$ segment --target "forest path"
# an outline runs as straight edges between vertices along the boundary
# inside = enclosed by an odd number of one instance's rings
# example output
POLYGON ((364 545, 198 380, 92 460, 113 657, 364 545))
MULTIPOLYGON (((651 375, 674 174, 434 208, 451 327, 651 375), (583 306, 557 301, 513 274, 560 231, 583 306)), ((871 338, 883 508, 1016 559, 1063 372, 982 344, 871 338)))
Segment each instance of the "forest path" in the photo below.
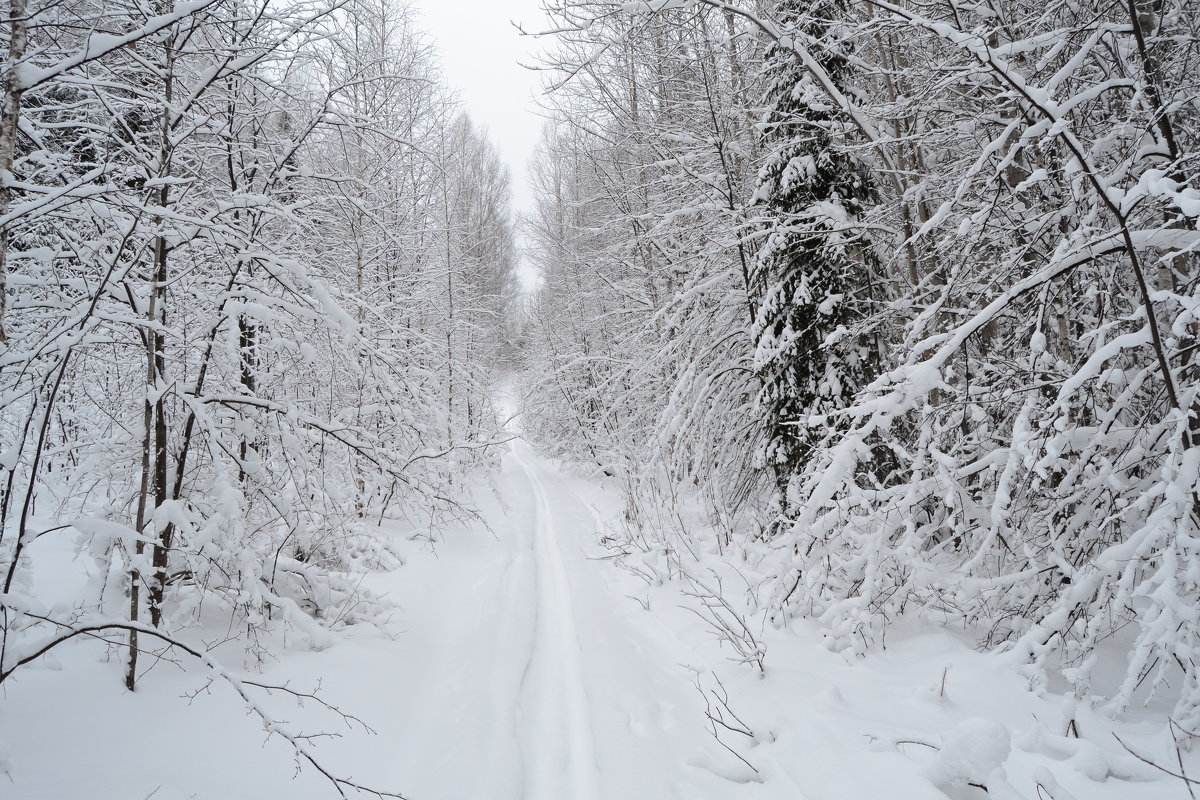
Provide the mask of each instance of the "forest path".
POLYGON ((415 561, 396 575, 407 577, 403 601, 408 627, 401 641, 433 656, 404 662, 403 685, 423 687, 397 710, 412 729, 424 731, 416 747, 399 752, 398 780, 416 800, 719 800, 737 789, 713 765, 730 761, 704 729, 703 700, 693 687, 693 671, 682 665, 688 649, 621 588, 630 577, 613 566, 598 542, 598 514, 575 490, 586 492, 589 484, 562 473, 521 439, 512 441, 482 512, 491 534, 449 535, 436 545, 437 559, 415 561))
MULTIPOLYGON (((252 663, 235 644, 217 653, 236 669, 242 663, 254 680, 320 690, 323 699, 359 717, 378 733, 373 737, 310 703, 300 707, 288 696, 260 697, 283 723, 306 734, 321 732, 318 754, 332 770, 367 785, 399 791, 415 800, 769 800, 744 766, 715 742, 705 728, 705 704, 693 681, 711 660, 711 634, 691 621, 678 625, 674 596, 650 606, 645 583, 614 565, 599 540, 600 520, 618 516, 619 500, 592 482, 568 475, 516 437, 495 472, 475 475, 480 521, 434 533, 397 526, 395 544, 406 563, 397 569, 363 576, 363 586, 395 603, 380 625, 353 624, 328 637, 285 627, 286 637, 263 662, 252 663)), ((22 673, 21 691, 0 695, 0 786, 6 786, 4 745, 9 744, 15 789, 0 788, 3 800, 62 800, 66 798, 184 800, 324 800, 331 788, 313 769, 295 773, 291 751, 246 714, 236 694, 211 685, 202 671, 157 665, 132 696, 120 684, 120 664, 83 642, 64 668, 52 661, 22 673), (73 768, 64 770, 54 755, 70 752, 73 768), (155 730, 155 736, 114 735, 114 731, 155 730), (128 753, 134 745, 143 756, 131 763, 128 753)), ((86 576, 71 571, 77 555, 71 540, 46 538, 56 549, 41 560, 34 580, 73 593, 86 576)), ((229 621, 218 614, 202 635, 219 642, 229 621)))
POLYGON ((528 800, 556 800, 563 797, 591 800, 598 798, 598 779, 590 710, 581 667, 579 639, 574 616, 571 591, 558 542, 558 534, 544 484, 531 463, 532 452, 524 442, 514 441, 510 460, 525 474, 533 497, 532 544, 537 588, 533 643, 523 678, 518 716, 526 778, 524 796, 528 800))

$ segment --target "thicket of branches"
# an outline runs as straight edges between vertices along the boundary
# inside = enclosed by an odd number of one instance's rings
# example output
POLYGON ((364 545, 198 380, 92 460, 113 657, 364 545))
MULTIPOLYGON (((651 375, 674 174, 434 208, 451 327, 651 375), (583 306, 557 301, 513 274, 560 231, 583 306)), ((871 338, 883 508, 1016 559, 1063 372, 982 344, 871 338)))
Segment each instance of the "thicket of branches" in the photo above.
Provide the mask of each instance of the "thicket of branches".
POLYGON ((629 486, 630 518, 680 492, 703 497, 726 547, 734 529, 767 570, 775 619, 801 614, 820 618, 844 647, 865 650, 902 614, 927 612, 971 626, 984 646, 1004 648, 1032 666, 1031 677, 1064 667, 1079 696, 1108 695, 1113 710, 1161 689, 1177 700, 1176 717, 1193 728, 1200 719, 1199 441, 1197 382, 1200 98, 1200 10, 1182 0, 1089 3, 819 2, 712 0, 630 3, 557 0, 549 104, 555 118, 537 161, 542 198, 531 233, 545 278, 534 336, 548 366, 531 413, 545 438, 571 443, 574 455, 616 473, 629 486), (1115 636, 1128 656, 1120 685, 1092 686, 1097 650, 1115 636))
POLYGON ((390 563, 388 544, 374 533, 382 519, 404 517, 422 525, 466 513, 455 478, 488 459, 488 448, 502 438, 489 405, 487 382, 503 337, 514 256, 507 173, 486 137, 461 112, 410 12, 376 0, 44 1, 12 0, 0 27, 5 59, 0 142, 0 465, 0 681, 51 644, 81 635, 122 638, 129 689, 137 685, 140 649, 173 642, 205 610, 225 609, 250 642, 280 620, 316 638, 324 627, 370 618, 382 608, 358 591, 358 572, 390 563), (89 597, 53 612, 28 580, 44 538, 68 536, 82 531, 95 580, 89 597))

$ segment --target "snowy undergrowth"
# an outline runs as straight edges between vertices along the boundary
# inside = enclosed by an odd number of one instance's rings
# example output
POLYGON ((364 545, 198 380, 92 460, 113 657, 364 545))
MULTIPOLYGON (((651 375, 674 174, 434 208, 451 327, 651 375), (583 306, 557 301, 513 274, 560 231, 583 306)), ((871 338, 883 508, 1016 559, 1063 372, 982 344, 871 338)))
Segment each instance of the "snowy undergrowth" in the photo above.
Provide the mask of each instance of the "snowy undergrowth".
POLYGON ((1175 698, 1166 693, 1139 696, 1141 703, 1114 717, 1108 701, 1123 681, 1131 634, 1107 642, 1090 666, 1097 695, 1077 696, 1061 672, 1031 669, 1012 654, 980 650, 988 632, 968 629, 951 616, 926 610, 892 621, 879 643, 851 650, 817 620, 780 617, 770 604, 774 555, 769 545, 737 531, 711 526, 700 508, 674 497, 670 503, 645 502, 639 515, 614 509, 605 519, 603 545, 626 574, 630 596, 659 623, 681 630, 703 655, 693 664, 698 690, 706 696, 709 730, 745 763, 739 779, 763 783, 766 798, 785 786, 811 797, 859 797, 1048 800, 1189 797, 1189 778, 1200 773, 1196 736, 1169 720, 1175 698))
MULTIPOLYGON (((379 527, 364 522, 336 533, 338 559, 323 557, 320 549, 280 548, 270 560, 270 584, 264 580, 253 597, 217 586, 193 587, 190 575, 171 588, 172 607, 157 639, 143 626, 137 690, 129 693, 122 684, 128 647, 126 630, 106 629, 80 635, 13 669, 0 686, 0 775, 9 786, 0 796, 20 800, 78 798, 166 798, 337 797, 339 789, 355 797, 354 785, 401 794, 401 781, 380 753, 404 740, 386 727, 387 666, 404 648, 406 565, 410 557, 430 557, 440 539, 478 527, 465 513, 461 522, 432 529, 389 520, 379 527)), ((126 567, 106 530, 72 528, 37 519, 37 527, 49 530, 23 553, 20 579, 8 607, 7 667, 54 639, 57 621, 78 629, 121 619, 129 600, 123 578, 126 567), (19 610, 31 616, 25 622, 13 617, 19 610)))

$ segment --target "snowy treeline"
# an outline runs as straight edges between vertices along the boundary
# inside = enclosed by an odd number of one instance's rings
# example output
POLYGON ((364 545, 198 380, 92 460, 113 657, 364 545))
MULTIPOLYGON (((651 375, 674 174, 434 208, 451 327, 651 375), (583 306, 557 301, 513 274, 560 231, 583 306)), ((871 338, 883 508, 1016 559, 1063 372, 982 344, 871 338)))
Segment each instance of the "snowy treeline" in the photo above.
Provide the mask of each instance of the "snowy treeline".
POLYGON ((530 338, 545 368, 529 420, 540 440, 612 474, 626 487, 631 539, 669 551, 693 545, 645 531, 680 497, 698 497, 710 516, 713 548, 749 561, 769 582, 761 596, 778 622, 803 614, 821 619, 839 646, 858 652, 874 645, 901 615, 913 613, 970 627, 986 647, 1004 649, 1026 664, 1035 683, 1060 670, 1080 696, 1108 696, 1113 711, 1160 689, 1177 699, 1176 720, 1194 731, 1200 722, 1200 495, 1200 399, 1197 395, 1200 96, 1200 9, 1188 0, 1000 3, 691 0, 636 3, 554 0, 548 127, 534 168, 540 201, 529 231, 544 281, 530 338), (1125 677, 1098 685, 1091 680, 1098 650, 1114 637, 1124 651, 1125 677))
POLYGON ((454 484, 502 439, 486 392, 491 368, 500 358, 515 257, 506 168, 442 82, 434 52, 407 10, 383 0, 151 0, 11 0, 0 25, 6 55, 0 123, 0 324, 0 608, 3 612, 0 681, 57 642, 79 634, 127 637, 127 685, 137 682, 139 645, 156 648, 205 610, 230 615, 229 628, 253 642, 276 619, 316 639, 322 627, 370 617, 380 609, 358 591, 356 572, 390 563, 391 554, 371 532, 384 517, 405 517, 422 526, 463 513, 454 484), (70 527, 85 533, 94 584, 77 606, 50 608, 29 577, 37 538, 69 535, 70 527))

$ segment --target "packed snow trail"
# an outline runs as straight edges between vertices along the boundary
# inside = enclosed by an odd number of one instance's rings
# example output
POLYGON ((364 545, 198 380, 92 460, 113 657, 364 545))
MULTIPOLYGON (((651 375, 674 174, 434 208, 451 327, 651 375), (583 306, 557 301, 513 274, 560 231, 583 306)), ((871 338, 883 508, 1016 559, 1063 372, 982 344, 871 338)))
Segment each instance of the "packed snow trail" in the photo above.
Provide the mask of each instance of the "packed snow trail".
POLYGON ((398 641, 409 654, 396 662, 394 715, 415 733, 389 749, 397 784, 414 800, 724 800, 730 797, 729 770, 739 766, 705 731, 702 700, 693 685, 693 672, 680 664, 690 661, 690 650, 628 595, 629 575, 614 567, 599 544, 597 512, 576 493, 589 485, 562 473, 520 439, 514 439, 491 486, 476 491, 487 528, 450 532, 438 538, 433 553, 417 553, 408 566, 394 574, 392 594, 404 608, 405 629, 398 641))
POLYGON ((572 490, 571 481, 538 456, 528 444, 518 438, 505 458, 496 490, 505 509, 503 520, 492 519, 505 559, 502 602, 493 603, 483 594, 484 624, 499 630, 505 642, 492 651, 503 675, 521 664, 516 692, 499 690, 494 708, 498 721, 509 720, 515 748, 505 746, 502 732, 492 739, 493 777, 517 768, 520 774, 507 795, 490 780, 473 795, 480 800, 665 800, 726 797, 727 781, 698 767, 720 757, 706 733, 689 672, 678 664, 678 652, 662 650, 643 610, 616 587, 612 564, 588 556, 598 548, 597 515, 572 490), (697 777, 717 790, 699 791, 697 777))
POLYGON ((571 594, 545 487, 527 459, 528 445, 514 441, 511 458, 525 474, 534 497, 533 541, 537 588, 535 638, 522 685, 520 717, 526 780, 523 800, 559 800, 567 796, 576 800, 598 800, 597 775, 588 699, 585 692, 571 594))

